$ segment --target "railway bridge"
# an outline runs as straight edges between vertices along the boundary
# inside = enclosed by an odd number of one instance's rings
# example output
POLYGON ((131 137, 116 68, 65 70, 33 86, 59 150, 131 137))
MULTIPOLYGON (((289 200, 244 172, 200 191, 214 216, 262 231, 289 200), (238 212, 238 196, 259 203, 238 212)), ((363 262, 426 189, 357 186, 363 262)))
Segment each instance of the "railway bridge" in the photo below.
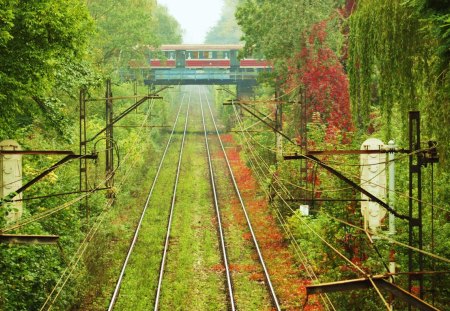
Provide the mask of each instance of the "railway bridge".
POLYGON ((134 62, 130 63, 130 69, 136 74, 141 74, 144 78, 145 84, 150 85, 236 85, 237 89, 238 97, 247 97, 251 95, 253 87, 257 85, 257 79, 260 72, 269 72, 273 69, 267 60, 252 58, 240 59, 239 52, 243 46, 239 45, 183 45, 163 45, 157 50, 148 48, 147 53, 147 59, 146 63, 142 63, 134 62))

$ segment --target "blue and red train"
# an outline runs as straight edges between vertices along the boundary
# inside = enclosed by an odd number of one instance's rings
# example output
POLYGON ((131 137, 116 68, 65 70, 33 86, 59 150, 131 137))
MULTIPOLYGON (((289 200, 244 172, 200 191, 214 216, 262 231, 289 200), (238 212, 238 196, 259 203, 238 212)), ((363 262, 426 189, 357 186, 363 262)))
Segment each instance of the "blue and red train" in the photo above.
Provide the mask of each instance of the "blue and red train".
POLYGON ((199 69, 216 68, 227 69, 240 69, 240 71, 258 71, 270 69, 271 67, 268 61, 250 58, 239 59, 239 51, 244 47, 241 45, 203 45, 198 44, 194 45, 183 44, 181 45, 163 45, 157 50, 150 50, 150 59, 149 64, 151 69, 163 69, 176 68, 199 69))

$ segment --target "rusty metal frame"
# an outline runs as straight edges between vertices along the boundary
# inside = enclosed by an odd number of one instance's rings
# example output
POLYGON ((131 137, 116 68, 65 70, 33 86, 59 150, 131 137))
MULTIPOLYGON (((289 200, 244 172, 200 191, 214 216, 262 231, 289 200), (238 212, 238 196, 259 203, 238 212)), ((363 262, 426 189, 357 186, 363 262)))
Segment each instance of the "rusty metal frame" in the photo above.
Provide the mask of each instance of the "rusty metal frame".
POLYGON ((15 155, 73 155, 74 153, 73 151, 63 150, 4 150, 0 149, 0 155, 14 154, 15 155))
POLYGON ((388 211, 393 214, 400 219, 407 220, 413 223, 417 223, 418 219, 408 216, 400 214, 386 203, 375 196, 347 177, 333 168, 323 162, 319 159, 313 156, 309 156, 308 159, 313 161, 323 168, 324 168, 331 173, 340 179, 348 184, 353 188, 364 194, 368 197, 373 201, 377 203, 383 207, 388 211))
POLYGON ((0 243, 17 244, 44 244, 48 245, 53 244, 57 244, 59 239, 59 236, 53 235, 27 235, 5 234, 0 234, 0 243))
POLYGON ((377 286, 387 291, 409 304, 409 305, 425 311, 438 311, 440 310, 415 296, 393 283, 386 280, 389 276, 376 276, 369 278, 364 278, 319 284, 306 286, 306 291, 307 295, 327 293, 341 291, 346 291, 372 288, 373 286, 372 281, 377 286))
POLYGON ((59 161, 35 177, 17 190, 15 192, 18 194, 24 191, 33 185, 47 175, 63 164, 74 159, 82 158, 91 159, 97 159, 98 156, 96 154, 88 155, 81 155, 69 154, 59 161))
MULTIPOLYGON (((139 100, 122 112, 116 117, 112 119, 110 123, 91 138, 86 141, 86 143, 91 142, 104 132, 108 130, 110 128, 114 126, 114 124, 118 122, 132 111, 137 108, 142 104, 149 99, 162 99, 162 97, 161 96, 157 96, 158 93, 168 88, 169 88, 169 86, 165 86, 150 95, 145 96, 139 100)), ((108 100, 112 101, 118 98, 110 97, 108 98, 104 98, 100 100, 108 100)))

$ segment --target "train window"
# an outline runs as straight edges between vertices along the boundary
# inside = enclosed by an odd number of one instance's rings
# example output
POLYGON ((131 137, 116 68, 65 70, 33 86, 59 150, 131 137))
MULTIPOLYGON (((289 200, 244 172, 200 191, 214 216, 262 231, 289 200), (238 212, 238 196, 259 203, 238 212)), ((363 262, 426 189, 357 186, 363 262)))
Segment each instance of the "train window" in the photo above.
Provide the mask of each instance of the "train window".
POLYGON ((224 52, 223 51, 220 51, 216 52, 216 58, 219 59, 223 59, 224 57, 224 52))
POLYGON ((229 59, 228 52, 224 52, 224 57, 225 59, 229 59))
POLYGON ((204 59, 209 58, 209 52, 207 51, 203 51, 203 57, 204 59))
POLYGON ((197 51, 192 52, 193 56, 192 55, 193 59, 199 59, 199 52, 197 51))
POLYGON ((213 58, 213 52, 208 52, 208 58, 211 59, 213 58))

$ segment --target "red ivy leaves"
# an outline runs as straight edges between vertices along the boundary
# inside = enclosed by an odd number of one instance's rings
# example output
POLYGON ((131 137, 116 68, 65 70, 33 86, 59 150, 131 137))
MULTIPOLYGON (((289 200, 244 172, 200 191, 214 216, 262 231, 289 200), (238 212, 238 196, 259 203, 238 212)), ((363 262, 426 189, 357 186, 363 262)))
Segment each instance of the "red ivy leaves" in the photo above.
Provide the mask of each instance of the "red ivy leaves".
POLYGON ((349 83, 343 67, 334 51, 329 48, 325 42, 327 35, 326 29, 327 25, 327 21, 322 21, 313 26, 306 45, 291 61, 286 86, 288 90, 295 88, 299 84, 305 86, 306 91, 308 120, 311 120, 312 112, 319 112, 326 125, 326 130, 325 141, 335 143, 345 143, 349 141, 345 134, 353 130, 353 126, 351 120, 349 94, 349 83))

